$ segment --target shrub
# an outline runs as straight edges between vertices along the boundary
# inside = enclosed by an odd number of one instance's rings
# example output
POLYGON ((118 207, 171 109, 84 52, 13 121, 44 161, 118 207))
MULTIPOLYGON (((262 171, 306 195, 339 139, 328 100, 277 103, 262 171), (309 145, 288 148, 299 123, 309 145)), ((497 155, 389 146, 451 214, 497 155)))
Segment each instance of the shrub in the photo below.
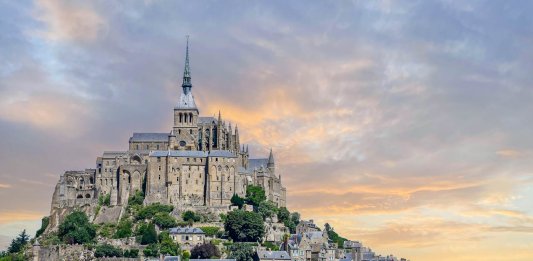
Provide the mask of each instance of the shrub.
POLYGON ((128 206, 141 205, 143 204, 144 200, 144 195, 141 191, 137 190, 136 190, 134 194, 129 197, 128 202, 128 206))
POLYGON ((217 235, 220 230, 220 227, 212 226, 204 226, 199 228, 204 232, 206 236, 211 237, 213 237, 217 235))
POLYGON ((168 213, 172 212, 173 208, 173 206, 169 205, 164 205, 159 203, 155 203, 144 207, 138 212, 136 218, 137 220, 141 220, 148 219, 153 217, 158 213, 168 213))
POLYGON ((159 248, 157 244, 150 244, 143 250, 143 254, 146 256, 151 257, 157 257, 159 254, 159 248))
POLYGON ((132 221, 131 221, 127 219, 123 219, 118 223, 117 228, 117 229, 114 235, 114 238, 124 238, 132 236, 132 229, 133 225, 132 221))
POLYGON ((124 251, 124 255, 123 255, 124 257, 133 258, 137 258, 139 255, 139 249, 132 249, 124 251))
POLYGON ((184 221, 193 222, 199 222, 201 219, 201 217, 194 212, 189 210, 182 213, 182 218, 184 221))
POLYGON ((103 244, 101 245, 97 245, 95 249, 94 256, 97 257, 121 257, 124 255, 123 254, 122 250, 118 248, 108 244, 103 244))
POLYGON ((177 226, 177 222, 174 217, 171 216, 167 213, 160 212, 155 215, 153 219, 154 223, 158 225, 161 229, 166 229, 177 226))
POLYGON ((65 243, 72 244, 76 243, 81 244, 93 241, 96 235, 96 230, 94 225, 90 223, 87 216, 84 212, 79 211, 75 211, 70 214, 66 216, 62 223, 59 226, 58 231, 58 235, 65 243))
POLYGON ((264 201, 258 204, 260 205, 258 206, 257 211, 262 217, 264 221, 267 218, 272 218, 278 211, 277 207, 276 206, 273 202, 269 201, 264 201))
POLYGON ((49 221, 49 217, 47 216, 45 217, 43 217, 41 222, 41 226, 39 230, 37 230, 35 238, 39 237, 42 233, 43 234, 47 227, 48 227, 49 221))
POLYGON ((279 246, 278 246, 271 242, 267 241, 262 244, 263 248, 264 247, 268 249, 266 250, 277 251, 279 250, 279 246))
POLYGON ((157 240, 157 235, 154 224, 150 223, 151 224, 144 224, 142 228, 141 229, 142 231, 141 240, 140 244, 145 245, 150 244, 157 243, 158 239, 157 240))
POLYGON ((205 259, 220 258, 220 252, 218 248, 214 245, 210 243, 199 245, 198 245, 192 248, 191 253, 191 258, 194 259, 205 259))

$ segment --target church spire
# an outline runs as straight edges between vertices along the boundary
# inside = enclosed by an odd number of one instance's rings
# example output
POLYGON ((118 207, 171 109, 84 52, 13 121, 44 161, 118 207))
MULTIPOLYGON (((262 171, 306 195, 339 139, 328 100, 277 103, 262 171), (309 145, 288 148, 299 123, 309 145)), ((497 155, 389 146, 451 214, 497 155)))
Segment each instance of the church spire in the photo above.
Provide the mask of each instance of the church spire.
POLYGON ((183 81, 182 85, 183 91, 184 94, 188 94, 191 90, 192 86, 191 79, 190 71, 189 58, 189 36, 187 35, 186 55, 185 60, 185 64, 183 77, 183 81))

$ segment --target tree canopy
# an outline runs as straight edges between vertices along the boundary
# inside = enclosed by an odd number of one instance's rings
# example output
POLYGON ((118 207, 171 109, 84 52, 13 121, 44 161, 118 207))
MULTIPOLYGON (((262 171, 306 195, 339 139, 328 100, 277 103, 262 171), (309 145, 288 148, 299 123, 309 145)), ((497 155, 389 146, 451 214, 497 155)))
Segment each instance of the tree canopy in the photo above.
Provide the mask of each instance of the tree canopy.
POLYGON ((205 259, 220 258, 221 255, 219 249, 214 245, 210 243, 205 243, 207 244, 203 244, 195 246, 191 251, 191 258, 194 259, 205 259))
POLYGON ((91 242, 93 241, 96 235, 96 229, 94 225, 90 223, 88 217, 84 212, 80 211, 74 211, 65 217, 63 221, 59 226, 58 231, 58 235, 61 240, 66 243, 71 244, 81 244, 91 242))
POLYGON ((14 239, 13 239, 9 247, 8 248, 8 252, 11 253, 16 253, 20 252, 29 241, 29 236, 26 232, 26 230, 24 230, 14 239))
POLYGON ((250 244, 244 243, 235 243, 229 247, 229 252, 228 258, 232 259, 236 259, 238 261, 253 261, 254 259, 255 253, 254 249, 250 244))
POLYGON ((236 242, 253 242, 260 241, 264 234, 264 226, 262 216, 258 213, 241 210, 236 210, 229 212, 224 225, 225 229, 231 239, 236 242))
POLYGON ((250 185, 246 187, 246 203, 253 205, 253 206, 258 207, 260 203, 266 200, 266 197, 265 192, 262 187, 258 186, 250 185))

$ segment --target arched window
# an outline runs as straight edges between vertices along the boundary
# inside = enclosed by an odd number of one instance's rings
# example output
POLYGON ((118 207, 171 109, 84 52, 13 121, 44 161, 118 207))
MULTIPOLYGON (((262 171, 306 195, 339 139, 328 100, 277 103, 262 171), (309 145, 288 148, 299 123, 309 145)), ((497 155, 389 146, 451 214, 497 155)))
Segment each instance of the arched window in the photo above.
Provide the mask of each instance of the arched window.
POLYGON ((82 196, 81 194, 77 196, 78 199, 82 199, 83 198, 83 194, 82 196))
POLYGON ((193 121, 193 114, 191 113, 189 113, 189 122, 192 123, 193 121))
POLYGON ((182 123, 182 119, 183 121, 182 116, 183 116, 182 113, 179 113, 179 123, 182 123))
POLYGON ((85 198, 90 198, 91 197, 90 194, 87 194, 86 193, 85 198))

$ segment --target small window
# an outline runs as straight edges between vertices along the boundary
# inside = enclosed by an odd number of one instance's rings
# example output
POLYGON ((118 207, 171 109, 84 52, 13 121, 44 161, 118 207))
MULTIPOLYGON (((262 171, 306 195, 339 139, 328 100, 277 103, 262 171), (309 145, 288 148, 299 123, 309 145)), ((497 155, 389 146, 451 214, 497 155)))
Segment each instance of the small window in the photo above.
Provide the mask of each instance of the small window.
POLYGON ((139 145, 137 143, 136 148, 136 150, 139 150, 139 145))
POLYGON ((161 171, 161 166, 158 166, 158 170, 161 171))
POLYGON ((159 181, 161 179, 161 175, 159 175, 158 177, 159 181))
POLYGON ((157 157, 157 162, 161 162, 161 157, 157 157))
POLYGON ((157 146, 157 150, 159 150, 160 149, 160 145, 158 144, 157 146))
POLYGON ((149 148, 149 145, 146 145, 146 150, 150 149, 149 148))
POLYGON ((189 132, 191 133, 189 134, 193 134, 193 130, 191 128, 189 132))

